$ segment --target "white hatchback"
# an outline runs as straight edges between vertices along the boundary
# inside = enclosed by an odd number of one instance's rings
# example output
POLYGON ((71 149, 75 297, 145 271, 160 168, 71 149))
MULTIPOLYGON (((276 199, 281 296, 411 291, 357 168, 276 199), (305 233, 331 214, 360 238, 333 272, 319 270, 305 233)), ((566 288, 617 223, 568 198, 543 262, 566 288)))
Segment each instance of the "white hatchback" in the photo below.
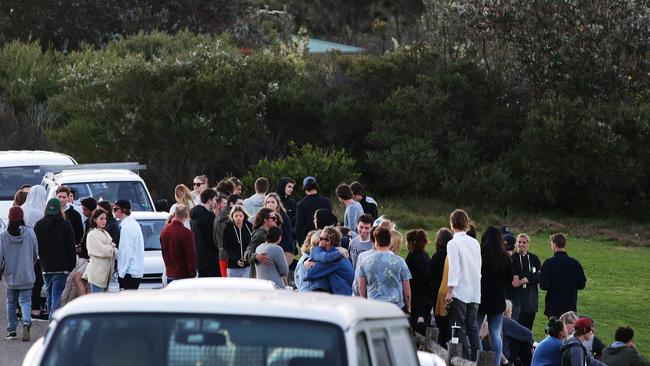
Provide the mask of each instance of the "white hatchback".
POLYGON ((38 340, 27 353, 22 365, 61 366, 73 365, 166 366, 214 365, 287 366, 305 365, 314 366, 417 366, 418 360, 405 314, 393 304, 354 297, 348 297, 317 293, 298 293, 291 291, 247 290, 167 290, 161 291, 125 291, 115 294, 94 294, 78 298, 56 312, 45 337, 38 340))

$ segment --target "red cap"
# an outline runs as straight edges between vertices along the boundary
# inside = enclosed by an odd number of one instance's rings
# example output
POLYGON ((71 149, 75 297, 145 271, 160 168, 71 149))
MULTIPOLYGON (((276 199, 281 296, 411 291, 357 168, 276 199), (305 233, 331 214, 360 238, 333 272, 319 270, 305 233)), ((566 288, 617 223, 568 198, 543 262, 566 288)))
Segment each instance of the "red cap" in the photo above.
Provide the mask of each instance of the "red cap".
POLYGON ((581 317, 574 323, 574 327, 575 329, 579 329, 581 332, 586 333, 593 329, 593 320, 587 317, 581 317))
POLYGON ((8 216, 8 220, 11 222, 15 222, 24 220, 24 216, 23 211, 20 206, 14 206, 10 208, 8 216))

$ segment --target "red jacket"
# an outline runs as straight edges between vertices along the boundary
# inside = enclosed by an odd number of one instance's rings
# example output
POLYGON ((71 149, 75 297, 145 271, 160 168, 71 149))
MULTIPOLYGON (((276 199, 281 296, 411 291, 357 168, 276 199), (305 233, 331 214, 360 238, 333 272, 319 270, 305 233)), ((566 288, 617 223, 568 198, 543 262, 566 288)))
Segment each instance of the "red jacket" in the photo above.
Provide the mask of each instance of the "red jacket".
POLYGON ((196 255, 195 240, 193 232, 185 227, 180 221, 174 221, 162 230, 160 238, 162 255, 165 265, 167 276, 175 279, 184 278, 194 278, 196 275, 196 255))

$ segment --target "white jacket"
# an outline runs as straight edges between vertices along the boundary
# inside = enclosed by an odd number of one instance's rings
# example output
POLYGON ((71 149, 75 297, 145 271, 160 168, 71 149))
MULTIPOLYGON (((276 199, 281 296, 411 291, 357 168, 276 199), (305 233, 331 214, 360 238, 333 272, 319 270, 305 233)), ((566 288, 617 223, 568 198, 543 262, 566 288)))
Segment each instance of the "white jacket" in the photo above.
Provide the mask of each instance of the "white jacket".
POLYGON ((114 244, 110 235, 103 229, 94 228, 87 234, 87 248, 90 260, 83 275, 84 279, 98 287, 105 288, 108 286, 109 279, 113 271, 114 265, 114 261, 117 257, 118 251, 114 244))

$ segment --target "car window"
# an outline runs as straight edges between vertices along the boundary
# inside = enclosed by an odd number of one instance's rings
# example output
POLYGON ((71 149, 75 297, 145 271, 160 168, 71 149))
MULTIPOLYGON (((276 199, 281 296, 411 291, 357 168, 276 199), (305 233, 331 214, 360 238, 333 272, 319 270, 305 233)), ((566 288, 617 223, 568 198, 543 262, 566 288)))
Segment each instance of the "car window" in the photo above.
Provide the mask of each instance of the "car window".
POLYGON ((313 321, 245 316, 166 314, 109 314, 77 316, 64 318, 55 330, 45 355, 42 365, 48 366, 81 365, 156 366, 160 365, 175 366, 216 365, 249 366, 294 366, 298 365, 329 366, 346 366, 345 345, 342 331, 334 325, 313 321))
POLYGON ((154 250, 161 250, 160 235, 165 225, 165 220, 140 219, 136 221, 140 224, 144 240, 144 247, 145 251, 154 250))
POLYGON ((400 354, 400 363, 404 365, 418 365, 417 355, 409 329, 403 325, 399 327, 394 327, 390 329, 390 337, 392 345, 393 354, 400 354))
POLYGON ((125 182, 102 182, 80 183, 71 183, 64 185, 75 190, 75 203, 80 204, 81 198, 92 196, 98 201, 103 200, 113 202, 119 199, 128 199, 131 203, 131 211, 154 211, 151 203, 144 186, 141 181, 129 181, 125 182))
POLYGON ((375 359, 377 365, 385 366, 389 366, 394 364, 392 361, 391 357, 387 338, 387 334, 385 330, 376 330, 372 332, 372 339, 373 351, 375 359))
POLYGON ((367 340, 365 335, 363 332, 359 332, 356 337, 357 358, 357 362, 358 366, 371 366, 370 355, 369 353, 367 340))

